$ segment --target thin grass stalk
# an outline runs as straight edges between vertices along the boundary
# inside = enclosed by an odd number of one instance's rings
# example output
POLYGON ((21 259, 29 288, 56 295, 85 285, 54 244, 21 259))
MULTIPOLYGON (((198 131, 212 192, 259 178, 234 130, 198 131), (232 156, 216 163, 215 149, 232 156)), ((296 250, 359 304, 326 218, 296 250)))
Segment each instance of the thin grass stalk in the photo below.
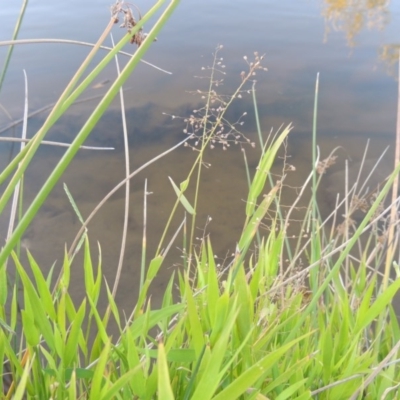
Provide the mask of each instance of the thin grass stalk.
MULTIPOLYGON (((272 294, 282 287, 300 278, 304 275, 308 274, 312 269, 320 265, 323 261, 331 259, 335 255, 340 252, 348 246, 351 239, 349 239, 349 242, 345 242, 337 246, 331 246, 332 250, 322 255, 321 259, 316 261, 307 267, 306 267, 299 272, 292 275, 283 282, 276 283, 264 294, 267 295, 272 294)), ((362 234, 366 232, 389 211, 391 206, 389 206, 378 215, 369 223, 365 226, 361 233, 362 234)), ((293 268, 294 264, 300 257, 306 247, 308 246, 311 239, 309 239, 300 252, 296 253, 297 255, 288 268, 288 269, 293 268)), ((400 197, 395 201, 398 206, 400 202, 400 197)), ((342 205, 343 201, 339 203, 339 207, 342 205)), ((323 225, 319 228, 322 229, 323 225)), ((330 218, 329 216, 327 220, 330 218)))
MULTIPOLYGON (((294 253, 296 255, 291 262, 287 270, 289 272, 295 265, 295 264, 299 259, 306 249, 310 244, 313 238, 311 235, 310 237, 303 246, 300 250, 300 240, 294 253)), ((337 195, 336 205, 335 208, 327 218, 322 223, 314 233, 319 234, 331 218, 336 219, 337 210, 345 203, 345 198, 339 202, 339 199, 337 195)), ((308 183, 312 177, 312 172, 311 172, 305 184, 303 184, 301 191, 298 197, 300 196, 308 183)), ((312 208, 312 204, 310 204, 308 209, 309 211, 311 206, 312 208)), ((305 220, 302 226, 305 226, 306 221, 305 220)), ((334 241, 337 242, 337 236, 334 241)), ((293 206, 292 206, 290 210, 293 210, 293 206)), ((372 225, 370 223, 369 227, 372 225)))
POLYGON ((385 148, 385 149, 377 160, 373 167, 370 171, 368 175, 364 181, 360 189, 359 190, 359 195, 363 193, 362 192, 367 185, 369 180, 373 174, 384 157, 386 153, 389 149, 389 146, 385 148))
MULTIPOLYGON (((257 103, 257 99, 255 87, 256 85, 256 81, 254 81, 252 87, 253 109, 254 109, 257 133, 260 143, 261 152, 261 156, 263 156, 265 151, 265 146, 262 134, 261 126, 259 116, 257 103)), ((274 198, 274 201, 278 215, 282 224, 284 223, 284 219, 282 213, 282 209, 280 206, 279 196, 274 198)), ((290 260, 292 258, 291 249, 287 235, 284 236, 286 248, 290 260)), ((247 164, 247 160, 245 159, 246 170, 248 183, 250 189, 251 181, 247 164)), ((276 186, 270 173, 268 177, 271 187, 276 186)), ((259 232, 257 230, 257 240, 259 244, 261 241, 259 232)))
MULTIPOLYGON (((318 104, 319 82, 319 73, 317 73, 316 81, 315 85, 314 104, 312 136, 312 169, 313 173, 312 194, 312 198, 315 205, 316 203, 316 190, 317 184, 316 186, 317 181, 316 176, 316 164, 317 156, 316 158, 317 146, 316 140, 317 134, 317 124, 318 104)), ((314 222, 316 215, 315 210, 315 206, 312 210, 312 216, 314 222)), ((313 226, 314 229, 314 223, 313 226)))
POLYGON ((256 125, 258 137, 260 142, 260 147, 263 154, 264 152, 264 143, 260 124, 258 111, 256 94, 255 87, 256 82, 253 82, 252 88, 253 108, 254 109, 256 125))
MULTIPOLYGON (((316 146, 316 158, 314 168, 308 176, 295 200, 292 204, 286 216, 284 226, 285 232, 286 232, 290 222, 290 218, 291 214, 295 209, 297 204, 303 195, 308 185, 312 180, 314 176, 314 170, 316 170, 319 162, 320 162, 320 151, 318 146, 316 146)), ((290 260, 291 262, 289 266, 286 270, 284 276, 290 273, 296 262, 304 252, 307 247, 311 244, 314 235, 310 235, 310 237, 303 246, 304 247, 300 250, 302 242, 302 235, 299 236, 296 247, 293 253, 295 256, 290 260)), ((310 231, 309 225, 310 216, 314 207, 314 201, 311 196, 307 210, 299 231, 300 232, 306 231, 309 235, 310 231)), ((313 233, 318 234, 323 233, 322 229, 327 223, 331 217, 336 215, 336 211, 333 211, 318 228, 313 233)), ((317 181, 316 188, 318 188, 320 183, 322 180, 322 174, 317 181)), ((337 150, 335 148, 331 153, 329 157, 337 150)), ((282 264, 283 262, 283 252, 281 256, 282 264)))
MULTIPOLYGON (((24 140, 16 138, 12 138, 9 140, 16 141, 23 141, 27 143, 23 150, 18 153, 7 165, 0 174, 0 186, 4 183, 13 170, 14 170, 18 167, 19 163, 23 160, 33 143, 33 138, 24 140)), ((65 147, 70 147, 71 144, 43 140, 40 144, 49 145, 53 145, 65 147)), ((103 149, 104 150, 115 150, 112 147, 108 148, 102 148, 90 146, 80 146, 80 149, 97 150, 103 149)), ((0 141, 8 141, 10 138, 0 138, 0 141)))
MULTIPOLYGON (((218 47, 215 52, 213 62, 209 84, 208 94, 205 109, 205 114, 204 119, 205 121, 203 131, 203 139, 207 134, 207 124, 209 120, 210 105, 211 103, 212 89, 214 85, 214 78, 215 70, 217 59, 218 47)), ((200 157, 198 160, 198 166, 196 183, 195 187, 194 204, 193 203, 194 210, 197 210, 198 199, 199 193, 200 181, 202 166, 204 143, 202 143, 202 148, 200 152, 200 157)), ((189 264, 188 266, 190 270, 191 265, 191 261, 193 245, 195 225, 196 221, 196 213, 194 213, 192 217, 191 224, 191 229, 189 243, 189 254, 188 256, 189 264)))
POLYGON ((185 216, 178 228, 176 230, 171 239, 166 247, 162 252, 161 256, 165 258, 169 251, 176 239, 179 233, 182 229, 184 226, 186 222, 186 214, 185 216))
MULTIPOLYGON (((10 216, 10 221, 7 234, 7 241, 11 235, 14 228, 17 207, 20 190, 21 183, 23 178, 17 184, 14 191, 12 204, 10 216)), ((25 148, 25 142, 27 134, 27 124, 28 102, 28 84, 26 72, 27 71, 23 70, 24 75, 25 89, 24 113, 24 119, 21 138, 22 141, 20 145, 20 152, 25 148)))
POLYGON ((185 223, 183 227, 183 241, 182 245, 183 261, 183 269, 184 271, 188 271, 189 265, 188 253, 187 242, 187 231, 188 231, 187 227, 187 223, 186 212, 185 215, 185 223))
MULTIPOLYGON (((314 104, 313 116, 312 137, 312 170, 313 174, 312 179, 312 193, 311 220, 311 233, 316 231, 317 219, 317 174, 316 165, 317 157, 317 127, 318 105, 319 81, 319 73, 317 73, 315 85, 314 104)), ((311 257, 314 261, 315 253, 315 242, 313 239, 311 242, 311 257)), ((313 273, 310 275, 313 283, 314 284, 318 274, 313 273)), ((314 286, 312 289, 314 290, 314 286)))
MULTIPOLYGON (((283 218, 281 203, 282 189, 283 185, 282 185, 279 190, 279 195, 275 197, 274 198, 274 202, 276 207, 276 211, 278 215, 281 226, 285 226, 286 222, 284 216, 283 218)), ((285 233, 283 241, 284 240, 287 253, 289 259, 291 260, 292 258, 292 252, 288 237, 285 233)), ((268 178, 271 188, 275 186, 273 179, 271 174, 268 174, 268 178)), ((281 270, 283 273, 283 262, 281 264, 281 270)), ((281 180, 284 181, 285 177, 286 176, 282 176, 281 180)), ((258 231, 257 234, 258 236, 258 231)), ((283 256, 283 251, 282 254, 283 256)), ((283 261, 283 257, 282 260, 283 261)))
MULTIPOLYGON (((349 189, 349 180, 348 165, 348 161, 346 158, 345 163, 345 200, 346 198, 345 205, 345 230, 344 237, 346 241, 349 239, 350 220, 349 207, 349 195, 348 197, 349 189)), ((347 290, 347 286, 349 282, 349 260, 347 256, 345 259, 345 287, 347 290)), ((354 196, 354 192, 353 191, 353 195, 352 198, 354 196)))
MULTIPOLYGON (((267 294, 271 293, 285 284, 287 284, 300 277, 304 274, 310 271, 315 267, 323 262, 323 261, 331 259, 334 255, 346 248, 349 243, 350 239, 337 246, 338 237, 336 237, 333 244, 328 247, 334 250, 324 251, 324 254, 321 259, 316 261, 304 269, 300 272, 290 276, 283 284, 279 284, 274 288, 267 292, 267 294)), ((294 267, 296 263, 309 245, 312 239, 312 238, 307 240, 302 249, 296 249, 295 253, 296 255, 287 269, 284 276, 287 276, 294 267)), ((332 218, 336 219, 337 210, 344 205, 345 199, 344 199, 339 202, 339 197, 337 195, 335 209, 319 227, 315 234, 319 234, 329 220, 332 218)), ((362 231, 361 234, 366 232, 390 210, 390 206, 384 210, 369 223, 365 227, 362 231)), ((307 187, 307 183, 312 179, 312 171, 307 179, 306 183, 303 185, 299 196, 301 196, 302 191, 307 187)), ((399 205, 399 199, 397 199, 395 204, 399 205)), ((330 241, 332 239, 333 233, 331 233, 330 241)))
MULTIPOLYGON (((24 138, 4 137, 0 137, 0 142, 14 142, 26 144, 30 142, 33 139, 24 138)), ((60 147, 70 147, 71 145, 72 144, 68 143, 53 141, 49 141, 43 140, 40 144, 45 145, 60 147)), ((95 150, 104 151, 115 150, 115 148, 113 147, 109 147, 87 146, 80 146, 80 149, 87 150, 95 150)))
MULTIPOLYGON (((19 205, 19 216, 21 217, 22 206, 22 202, 23 196, 22 197, 23 175, 20 181, 16 185, 13 197, 11 208, 9 225, 7 234, 6 241, 8 241, 12 234, 14 227, 18 205, 19 205)), ((27 134, 27 127, 28 101, 28 82, 26 72, 27 71, 23 70, 24 76, 25 90, 24 113, 24 120, 22 130, 21 139, 25 141, 27 134)), ((20 151, 24 151, 25 143, 21 142, 20 147, 20 151)), ((18 242, 18 246, 17 253, 19 253, 19 246, 20 242, 18 242)), ((5 267, 7 267, 8 258, 5 263, 5 267)))
MULTIPOLYGON (((4 183, 13 170, 15 170, 24 158, 28 152, 34 141, 34 138, 30 139, 24 139, 24 140, 16 138, 11 138, 10 141, 22 141, 27 143, 23 150, 16 154, 16 155, 7 165, 0 174, 0 186, 4 183)), ((69 147, 73 144, 64 143, 60 142, 46 141, 41 141, 40 145, 41 144, 58 146, 65 147, 69 147)), ((79 149, 92 150, 116 150, 112 147, 101 147, 85 146, 81 145, 79 149)), ((7 142, 10 138, 4 138, 7 142)), ((3 141, 2 138, 0 138, 0 141, 3 141)))
MULTIPOLYGON (((284 221, 283 229, 286 237, 286 233, 290 222, 290 217, 297 204, 300 200, 305 190, 308 186, 309 183, 313 177, 313 172, 311 172, 302 186, 298 195, 288 211, 288 212, 284 221)), ((283 277, 287 274, 289 274, 294 265, 296 258, 295 259, 291 259, 291 263, 284 274, 283 273, 283 277)), ((299 251, 300 244, 300 240, 297 245, 297 247, 294 254, 297 254, 297 257, 299 257, 303 251, 299 251)), ((284 257, 283 253, 283 249, 282 247, 281 257, 280 255, 281 263, 283 266, 283 261, 284 257)), ((303 225, 304 227, 305 221, 304 220, 302 227, 303 225)))
MULTIPOLYGON (((23 214, 24 204, 24 185, 25 181, 23 176, 20 182, 19 196, 18 205, 18 221, 22 218, 23 214)), ((21 245, 21 241, 18 241, 16 249, 16 253, 18 257, 20 257, 21 245)), ((19 278, 17 278, 16 281, 17 284, 19 278)))
POLYGON ((350 400, 357 400, 357 399, 361 393, 382 371, 396 354, 399 351, 400 347, 400 342, 399 340, 396 344, 383 360, 374 368, 374 370, 362 384, 352 395, 349 399, 350 400))
MULTIPOLYGON (((23 1, 19 15, 18 19, 15 26, 12 38, 14 41, 17 37, 23 20, 27 5, 28 5, 28 0, 23 0, 23 1)), ((6 73, 8 69, 9 62, 10 62, 14 47, 14 45, 10 44, 2 70, 0 77, 0 92, 4 81, 6 73)))
MULTIPOLYGON (((345 258, 360 236, 366 227, 379 206, 389 191, 397 174, 400 172, 400 165, 399 163, 395 170, 391 175, 384 187, 377 197, 373 204, 354 234, 349 240, 347 244, 339 256, 338 259, 314 295, 306 309, 302 313, 296 325, 288 336, 286 343, 291 340, 300 327, 304 322, 312 310, 315 309, 317 303, 329 284, 331 280, 335 278, 345 258)), ((319 259, 317 265, 322 261, 319 259)))
MULTIPOLYGON (((387 240, 388 247, 386 251, 384 274, 382 282, 381 289, 383 292, 387 288, 389 281, 391 269, 394 257, 395 250, 398 240, 398 235, 395 235, 395 231, 398 219, 397 215, 398 209, 397 202, 393 202, 393 199, 397 199, 398 189, 398 173, 397 173, 394 180, 392 188, 392 203, 390 209, 389 227, 388 231, 387 240)), ((395 169, 397 170, 400 165, 400 79, 398 83, 398 102, 397 113, 396 136, 395 161, 395 169)), ((386 315, 381 314, 375 328, 377 340, 375 346, 375 351, 377 354, 379 350, 378 345, 379 339, 382 335, 386 317, 386 315)), ((399 58, 399 67, 398 76, 400 77, 400 55, 399 58)))
MULTIPOLYGON (((387 287, 389 279, 391 269, 391 265, 393 260, 395 250, 395 246, 396 242, 394 232, 395 228, 394 227, 398 217, 397 216, 398 209, 392 206, 391 210, 389 227, 388 238, 388 247, 386 255, 384 278, 382 283, 383 291, 387 287)), ((398 100, 397 113, 396 136, 395 159, 395 168, 399 164, 400 160, 400 55, 399 53, 398 68, 398 100)), ((392 192, 392 204, 394 204, 394 199, 396 199, 398 195, 399 183, 398 184, 399 179, 397 175, 393 183, 392 192)))
MULTIPOLYGON (((130 193, 130 181, 128 178, 125 185, 125 194, 124 217, 123 224, 122 237, 119 258, 114 284, 112 291, 112 296, 115 298, 121 274, 126 246, 126 240, 127 234, 129 213, 130 193)), ((128 177, 130 173, 130 166, 129 143, 127 128, 124 97, 122 86, 119 90, 120 99, 121 107, 121 113, 123 133, 124 144, 125 164, 125 177, 128 177)), ((117 74, 119 77, 121 73, 117 54, 115 56, 115 60, 116 64, 117 74)), ((114 47, 114 41, 112 35, 111 36, 112 43, 114 47)))
MULTIPOLYGON (((134 310, 132 314, 134 318, 138 318, 143 311, 143 308, 146 301, 149 287, 154 277, 149 277, 147 276, 143 287, 141 291, 139 292, 138 299, 135 305, 134 310)), ((178 235, 184 226, 186 222, 186 215, 183 220, 179 226, 174 233, 171 239, 166 247, 158 257, 160 258, 160 262, 157 267, 157 270, 153 271, 155 277, 157 275, 160 267, 161 267, 163 259, 167 256, 178 235)))
MULTIPOLYGON (((54 107, 56 103, 51 103, 38 109, 28 114, 28 120, 32 117, 50 109, 54 107)), ((86 102, 97 99, 103 97, 103 94, 98 94, 94 96, 90 96, 82 99, 76 100, 73 104, 74 106, 81 103, 86 102)), ((0 134, 1 134, 23 122, 23 118, 16 120, 0 129, 0 134)), ((133 87, 129 87, 124 89, 124 91, 131 90, 133 89, 133 87)), ((1 137, 0 140, 2 139, 1 137)))
MULTIPOLYGON (((22 216, 23 210, 23 189, 24 177, 22 176, 20 181, 17 184, 13 196, 11 207, 10 217, 8 230, 6 238, 7 242, 11 236, 14 229, 15 222, 17 211, 18 213, 18 220, 20 220, 22 216)), ((24 114, 22 132, 22 140, 26 140, 27 132, 28 111, 29 107, 28 102, 28 82, 26 72, 27 71, 23 70, 24 76, 25 89, 24 110, 24 114)), ((7 280, 7 284, 19 291, 19 274, 16 274, 15 278, 13 282, 7 280)), ((16 252, 19 258, 20 252, 20 245, 22 244, 18 240, 16 252)), ((21 141, 20 148, 21 153, 24 149, 25 143, 21 141)), ((7 257, 4 268, 7 268, 8 259, 7 257)), ((20 308, 19 304, 17 308, 20 308)), ((17 339, 14 337, 14 341, 17 339)))
POLYGON ((23 150, 18 153, 17 154, 7 165, 0 174, 0 185, 2 185, 6 180, 13 170, 17 168, 20 162, 23 160, 27 153, 33 142, 34 141, 30 140, 23 150))
MULTIPOLYGON (((78 220, 82 225, 84 222, 83 218, 75 201, 71 193, 68 188, 68 186, 64 183, 63 185, 64 191, 73 209, 76 216, 77 216, 78 220)), ((76 250, 72 256, 70 260, 72 261, 75 256, 78 252, 84 243, 87 236, 88 231, 86 228, 85 231, 82 235, 76 248, 76 250)))
MULTIPOLYGON (((361 162, 360 168, 358 172, 357 178, 355 184, 354 182, 355 188, 355 194, 357 194, 357 190, 358 184, 361 180, 361 175, 363 167, 364 166, 368 150, 369 149, 370 139, 368 138, 361 162)), ((368 178, 364 181, 364 185, 365 185, 367 181, 370 178, 366 177, 368 178)), ((362 187, 359 193, 361 193, 363 186, 362 187)))
POLYGON ((325 391, 342 384, 347 382, 351 380, 359 378, 364 376, 361 374, 357 374, 346 378, 339 380, 318 389, 311 392, 311 396, 315 396, 325 391))
MULTIPOLYGON (((95 44, 81 41, 65 39, 20 39, 17 40, 0 41, 0 46, 10 45, 31 44, 53 43, 58 44, 69 44, 93 47, 95 46, 95 44)), ((172 75, 172 72, 168 71, 153 64, 143 59, 139 61, 155 69, 167 74, 172 75)), ((114 47, 110 47, 102 45, 98 48, 100 49, 110 51, 114 51, 114 47)), ((123 51, 119 51, 117 53, 125 56, 132 57, 134 54, 123 51)))
MULTIPOLYGON (((120 88, 132 72, 150 46, 165 23, 179 3, 180 0, 172 0, 151 30, 135 54, 122 71, 121 76, 117 78, 104 97, 88 119, 75 139, 43 186, 20 222, 11 238, 6 244, 0 253, 0 269, 5 260, 34 217, 65 169, 70 163, 78 150, 102 115, 108 107, 120 88)), ((159 0, 155 6, 148 12, 152 15, 161 7, 165 0, 159 0)), ((13 179, 18 175, 17 172, 13 179)), ((69 90, 64 92, 68 94, 69 90)), ((41 144, 38 141, 37 145, 41 144)))
POLYGON ((102 206, 107 202, 110 197, 122 187, 124 186, 127 179, 131 179, 140 172, 149 166, 173 151, 182 145, 186 142, 192 138, 189 136, 174 146, 162 153, 158 155, 142 165, 137 169, 131 173, 128 177, 124 179, 115 186, 97 205, 86 219, 84 223, 81 227, 74 239, 69 249, 68 254, 69 258, 73 253, 73 251, 80 237, 89 223, 102 206))
POLYGON ((335 209, 335 211, 332 216, 333 217, 332 222, 329 238, 330 243, 331 242, 333 242, 337 241, 338 238, 339 237, 335 234, 336 230, 337 210, 339 210, 339 200, 340 196, 338 192, 336 195, 334 211, 335 209))
MULTIPOLYGON (((251 178, 248 163, 245 149, 243 148, 242 152, 243 154, 245 168, 247 181, 248 187, 249 190, 251 186, 251 178)), ((260 247, 261 243, 261 236, 259 231, 257 230, 256 234, 258 246, 260 247)), ((271 186, 273 186, 272 184, 271 186)), ((264 151, 263 152, 264 154, 264 151)))
POLYGON ((147 187, 147 178, 145 179, 144 188, 143 211, 143 224, 142 245, 141 264, 140 275, 140 279, 139 292, 142 290, 145 278, 146 257, 147 243, 147 198, 148 194, 147 187))

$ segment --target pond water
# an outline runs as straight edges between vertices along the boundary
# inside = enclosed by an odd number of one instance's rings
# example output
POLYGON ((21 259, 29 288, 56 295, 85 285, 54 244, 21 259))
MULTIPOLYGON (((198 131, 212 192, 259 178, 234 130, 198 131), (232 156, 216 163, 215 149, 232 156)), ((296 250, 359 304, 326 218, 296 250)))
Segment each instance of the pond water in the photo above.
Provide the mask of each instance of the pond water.
MULTIPOLYGON (((311 167, 311 138, 315 81, 319 72, 318 141, 323 159, 337 146, 338 160, 321 188, 322 213, 331 211, 333 194, 341 190, 341 179, 337 178, 347 158, 351 168, 357 168, 369 138, 368 166, 390 145, 389 150, 380 165, 380 176, 388 174, 392 167, 397 104, 396 57, 399 42, 400 3, 382 0, 350 2, 353 6, 347 9, 344 2, 329 0, 249 0, 245 2, 222 0, 194 0, 182 2, 145 57, 147 61, 173 73, 168 75, 142 62, 126 83, 125 102, 130 144, 131 171, 184 138, 184 121, 179 118, 172 119, 170 115, 186 118, 203 103, 195 91, 207 90, 206 67, 211 65, 215 48, 220 45, 226 74, 221 92, 231 94, 240 82, 240 74, 246 67, 245 55, 251 60, 255 51, 264 55, 264 65, 268 70, 257 74, 257 99, 261 125, 265 134, 291 122, 294 127, 287 148, 290 163, 297 168, 290 176, 287 185, 300 186, 311 167)), ((0 94, 0 130, 2 136, 20 135, 21 125, 5 129, 11 122, 22 117, 24 101, 24 69, 27 75, 29 90, 29 112, 54 103, 88 52, 88 48, 76 45, 43 43, 16 45, 0 94)), ((196 153, 187 148, 181 148, 145 170, 132 180, 128 239, 122 279, 117 299, 122 308, 131 309, 137 295, 143 223, 143 196, 144 180, 148 182, 148 259, 153 255, 175 198, 168 176, 178 183, 184 180, 196 153)), ((206 161, 212 165, 204 171, 197 223, 200 238, 206 225, 216 253, 222 260, 234 250, 244 219, 244 201, 247 185, 242 153, 239 145, 224 151, 220 145, 206 153, 206 161)), ((84 216, 124 177, 124 156, 120 105, 117 98, 94 130, 87 144, 114 147, 114 151, 81 150, 63 178, 84 216)), ((56 2, 48 0, 31 0, 28 5, 18 39, 53 38, 95 42, 108 22, 110 2, 102 0, 56 2)), ((48 269, 57 260, 57 267, 61 265, 65 243, 70 244, 79 229, 79 223, 60 183, 55 189, 28 230, 23 241, 43 268, 48 269)), ((124 189, 114 195, 89 226, 89 235, 95 255, 97 240, 101 245, 104 272, 111 283, 117 267, 123 221, 124 189)), ((26 176, 25 199, 27 205, 64 152, 59 148, 43 146, 26 176)), ((49 139, 70 143, 99 99, 75 104, 49 134, 49 139)), ((233 123, 246 111, 241 128, 248 140, 258 143, 251 94, 235 102, 228 117, 233 123)), ((0 42, 11 38, 20 7, 19 1, 0 4, 0 42)), ((174 267, 180 264, 179 242, 157 280, 153 291, 155 303, 174 267)), ((100 96, 116 74, 114 64, 104 69, 95 86, 82 97, 100 96)), ((0 169, 4 166, 17 146, 0 142, 0 169)), ((252 172, 257 164, 260 148, 244 145, 252 172)), ((28 132, 33 135, 46 115, 45 111, 29 119, 28 132)), ((72 288, 77 296, 82 292, 83 281, 77 277, 72 288)), ((0 220, 0 239, 4 240, 6 229, 6 214, 0 220)), ((142 0, 135 3, 143 13, 153 2, 142 0)), ((0 65, 5 61, 7 47, 0 45, 0 65)), ((124 34, 123 30, 115 26, 113 33, 116 40, 124 34)), ((173 224, 176 228, 184 216, 182 209, 173 224)), ((296 193, 288 192, 285 200, 289 205, 296 193)), ((125 50, 132 53, 136 48, 131 44, 125 50)), ((120 56, 121 64, 128 59, 120 56)))

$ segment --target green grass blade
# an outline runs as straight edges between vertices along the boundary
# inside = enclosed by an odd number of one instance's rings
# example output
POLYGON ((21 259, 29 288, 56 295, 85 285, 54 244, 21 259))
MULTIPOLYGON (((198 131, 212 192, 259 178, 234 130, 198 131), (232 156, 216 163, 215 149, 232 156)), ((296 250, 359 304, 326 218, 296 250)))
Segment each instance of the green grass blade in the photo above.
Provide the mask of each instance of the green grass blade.
POLYGON ((277 153, 281 145, 292 129, 290 124, 279 136, 274 143, 270 148, 266 150, 261 159, 250 187, 249 193, 246 206, 246 216, 249 218, 254 212, 257 203, 257 199, 263 190, 270 170, 275 159, 277 153))
POLYGON ((229 313, 224 322, 225 329, 221 333, 217 341, 213 347, 210 356, 209 356, 203 372, 199 379, 198 383, 191 400, 208 400, 212 398, 216 390, 221 383, 221 371, 228 347, 228 342, 229 338, 232 333, 233 326, 237 317, 238 310, 237 309, 237 303, 233 302, 229 313))
POLYGON ((284 390, 280 395, 276 397, 276 400, 288 400, 293 399, 293 395, 302 387, 303 387, 308 380, 308 378, 305 378, 300 381, 293 384, 284 390))
POLYGON ((197 356, 200 357, 200 355, 203 351, 205 344, 205 337, 203 329, 198 313, 192 290, 190 286, 189 279, 186 275, 185 277, 185 290, 184 297, 186 301, 187 307, 188 317, 189 327, 190 325, 189 333, 191 336, 191 344, 195 351, 197 356))
MULTIPOLYGON (((209 314, 210 321, 215 321, 216 306, 220 293, 217 271, 215 263, 213 250, 212 248, 210 239, 208 237, 207 246, 207 262, 208 266, 207 277, 207 286, 206 290, 207 298, 207 310, 209 314)), ((205 252, 205 248, 203 251, 205 252)))
MULTIPOLYGON (((25 14, 26 8, 28 4, 28 0, 23 0, 22 6, 20 11, 19 14, 17 22, 15 26, 14 31, 12 36, 12 40, 15 40, 18 36, 19 31, 25 14)), ((0 92, 2 87, 2 86, 8 67, 13 51, 14 45, 10 45, 5 60, 4 65, 1 71, 0 80, 0 92)))
POLYGON ((75 400, 77 399, 76 382, 76 372, 77 371, 73 370, 71 376, 69 384, 68 393, 68 400, 75 400))
POLYGON ((66 343, 64 359, 63 359, 65 367, 72 365, 73 360, 77 358, 78 353, 79 337, 82 332, 82 325, 84 320, 86 308, 86 301, 84 300, 79 308, 75 319, 73 320, 71 329, 69 333, 67 342, 66 343))
MULTIPOLYGON (((180 312, 184 309, 184 305, 179 303, 159 310, 150 311, 149 319, 148 320, 149 328, 151 328, 164 319, 169 318, 173 315, 180 312)), ((142 315, 135 319, 129 328, 134 338, 139 337, 142 332, 143 324, 144 326, 146 315, 142 315)))
MULTIPOLYGON (((195 211, 193 207, 186 198, 183 193, 184 190, 183 189, 179 189, 172 179, 171 177, 168 177, 179 200, 185 209, 189 214, 194 215, 195 213, 195 211)), ((182 185, 181 183, 181 187, 184 187, 188 185, 182 185)))
MULTIPOLYGON (((110 400, 118 398, 117 395, 128 386, 129 382, 131 382, 136 373, 137 368, 135 369, 130 370, 124 374, 114 382, 112 383, 112 387, 102 395, 101 400, 110 400)), ((126 396, 123 398, 127 398, 126 396)), ((126 388, 125 391, 127 392, 126 388)))
POLYGON ((45 309, 51 320, 55 321, 56 317, 56 313, 53 302, 53 298, 51 293, 47 282, 44 277, 40 268, 28 250, 27 254, 31 269, 34 275, 35 280, 37 289, 42 303, 45 309))
POLYGON ((64 182, 63 186, 64 190, 71 205, 75 213, 82 225, 84 224, 84 222, 83 218, 75 201, 73 198, 73 197, 69 190, 67 185, 64 182))
POLYGON ((160 342, 158 346, 157 370, 158 374, 158 396, 160 399, 171 400, 175 400, 172 389, 169 376, 168 365, 166 357, 164 345, 160 342))
POLYGON ((379 295, 373 304, 369 307, 367 312, 360 315, 356 322, 355 330, 355 334, 356 334, 365 328, 375 320, 391 303, 394 297, 400 288, 400 279, 398 279, 381 293, 379 295))
POLYGON ((31 314, 26 312, 25 310, 21 310, 22 326, 24 334, 25 337, 27 342, 30 346, 34 347, 38 345, 40 341, 40 334, 34 323, 34 319, 31 314))
POLYGON ((50 349, 55 350, 55 345, 53 332, 52 327, 49 321, 42 301, 39 297, 34 288, 28 276, 14 253, 12 253, 12 256, 22 283, 24 288, 25 298, 25 302, 29 301, 30 306, 34 311, 33 315, 35 323, 46 341, 46 342, 50 349))
POLYGON ((33 359, 31 364, 28 359, 24 368, 22 376, 16 389, 15 395, 13 396, 13 400, 22 400, 26 397, 25 394, 27 382, 28 382, 29 372, 31 369, 33 361, 33 359))
POLYGON ((212 400, 223 400, 228 399, 233 400, 239 398, 244 393, 261 377, 273 367, 276 362, 297 343, 310 335, 309 333, 296 339, 285 345, 283 345, 276 350, 272 352, 256 363, 251 367, 245 371, 238 377, 227 387, 216 396, 212 400))
POLYGON ((93 378, 91 382, 91 386, 89 400, 98 400, 102 398, 101 394, 104 388, 105 383, 104 374, 106 367, 110 351, 111 345, 110 341, 107 340, 102 351, 95 369, 93 378))
POLYGON ((4 268, 0 268, 0 307, 2 307, 6 304, 8 293, 8 287, 7 270, 5 266, 4 268))

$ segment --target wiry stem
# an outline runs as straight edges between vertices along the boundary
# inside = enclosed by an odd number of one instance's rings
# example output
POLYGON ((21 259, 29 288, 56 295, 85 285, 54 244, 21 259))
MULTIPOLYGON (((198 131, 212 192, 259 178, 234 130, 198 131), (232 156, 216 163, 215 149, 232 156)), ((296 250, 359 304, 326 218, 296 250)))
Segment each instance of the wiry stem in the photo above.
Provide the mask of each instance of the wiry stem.
MULTIPOLYGON (((398 241, 398 235, 395 236, 395 227, 398 216, 397 214, 398 208, 394 206, 396 197, 398 196, 399 183, 399 179, 398 174, 393 182, 392 193, 392 204, 390 218, 388 237, 388 247, 386 255, 384 278, 382 284, 383 291, 387 288, 388 283, 395 249, 398 241)), ((398 88, 398 102, 397 113, 396 136, 395 161, 395 169, 400 161, 400 53, 399 55, 398 88)))

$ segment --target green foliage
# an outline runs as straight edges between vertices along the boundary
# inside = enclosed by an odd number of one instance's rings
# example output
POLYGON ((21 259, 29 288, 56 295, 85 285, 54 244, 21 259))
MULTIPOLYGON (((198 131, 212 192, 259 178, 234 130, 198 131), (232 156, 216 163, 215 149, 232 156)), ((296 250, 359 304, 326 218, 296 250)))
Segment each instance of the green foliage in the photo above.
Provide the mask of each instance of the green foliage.
MULTIPOLYGON (((389 303, 400 286, 397 280, 373 300, 379 283, 374 278, 360 288, 360 279, 355 279, 354 287, 340 295, 332 288, 326 289, 323 302, 317 303, 309 317, 302 319, 302 311, 310 303, 309 292, 297 284, 287 284, 280 296, 274 290, 279 277, 278 268, 271 269, 271 262, 277 262, 277 255, 283 243, 281 235, 271 234, 258 251, 249 268, 242 263, 230 285, 223 285, 214 257, 210 241, 205 242, 196 257, 196 279, 184 272, 181 277, 180 300, 174 302, 168 288, 163 307, 159 310, 146 309, 122 331, 119 339, 114 345, 107 331, 107 319, 100 316, 95 303, 100 289, 91 264, 89 243, 86 238, 84 262, 86 299, 74 306, 68 292, 69 265, 67 256, 64 263, 65 271, 52 293, 32 256, 29 257, 29 268, 34 278, 33 282, 18 259, 13 255, 23 289, 21 320, 24 346, 16 350, 7 343, 12 343, 13 333, 2 329, 1 354, 11 363, 16 396, 25 395, 32 397, 40 391, 41 395, 67 399, 82 396, 99 399, 123 398, 228 399, 240 398, 311 399, 313 392, 325 387, 318 395, 319 399, 349 398, 400 338, 399 326, 389 303), (381 342, 375 344, 374 323, 379 315, 389 311, 381 342), (99 348, 91 351, 84 326, 90 326, 91 319, 95 321, 99 348), (152 339, 151 329, 164 326, 157 340, 152 339), (287 341, 293 329, 297 329, 293 340, 287 341)), ((367 398, 372 398, 392 386, 399 376, 398 368, 392 364, 367 387, 367 398)), ((353 270, 354 277, 366 275, 361 264, 358 271, 353 270)), ((112 314, 120 321, 118 309, 112 304, 112 314)), ((1 316, 6 320, 4 307, 1 316)))

